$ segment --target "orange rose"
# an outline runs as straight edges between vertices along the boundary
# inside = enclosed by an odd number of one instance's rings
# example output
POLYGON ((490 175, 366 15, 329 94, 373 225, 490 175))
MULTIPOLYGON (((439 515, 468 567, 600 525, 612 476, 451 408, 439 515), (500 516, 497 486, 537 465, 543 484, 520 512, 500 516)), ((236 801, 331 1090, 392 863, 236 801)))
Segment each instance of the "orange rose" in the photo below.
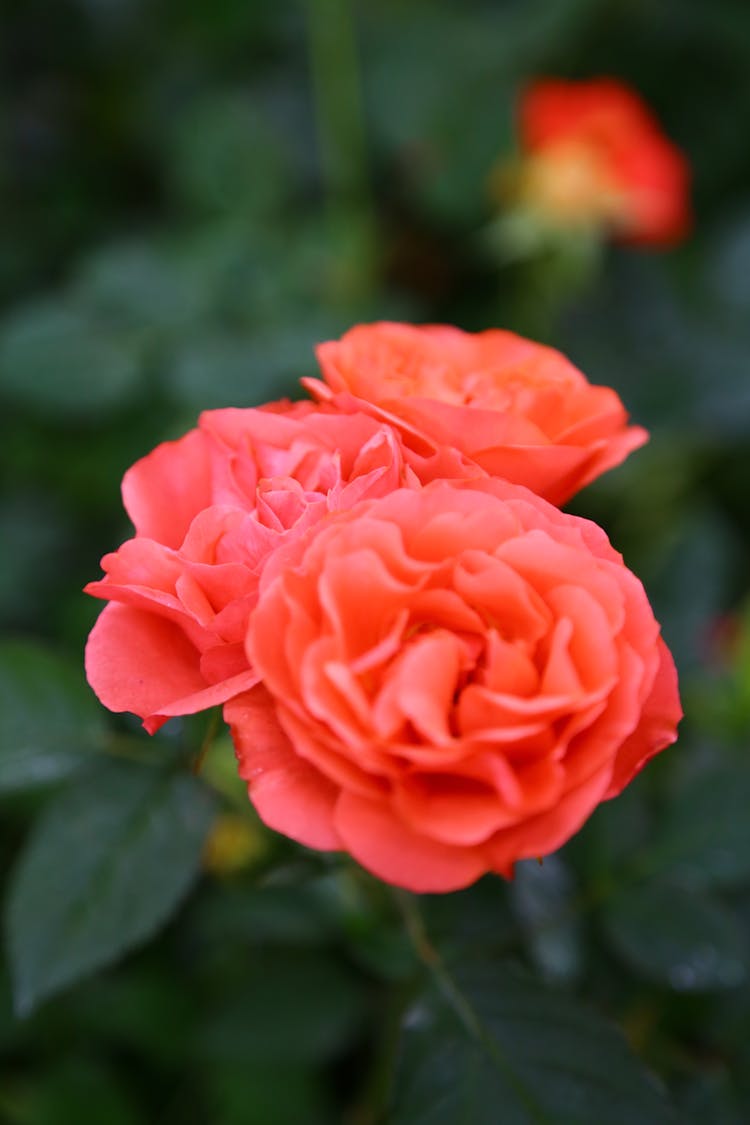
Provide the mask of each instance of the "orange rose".
POLYGON ((490 474, 524 485, 555 504, 562 503, 603 472, 616 465, 648 439, 645 429, 627 426, 627 414, 615 390, 592 385, 561 353, 506 331, 492 330, 471 334, 449 326, 421 326, 385 322, 354 327, 339 340, 320 344, 316 351, 325 380, 302 380, 320 401, 329 402, 342 411, 366 410, 400 428, 411 462, 451 447, 490 474))
POLYGON ((250 622, 246 651, 263 682, 225 705, 242 773, 259 814, 270 826, 313 848, 346 850, 375 876, 420 893, 462 888, 489 870, 510 876, 515 860, 555 851, 577 830, 600 801, 617 795, 649 757, 673 741, 680 711, 675 669, 641 585, 595 524, 562 513, 522 487, 484 478, 473 481, 435 482, 420 490, 401 489, 333 515, 275 554, 263 573, 259 603, 250 622))
POLYGON ((691 224, 688 165, 682 153, 665 136, 647 106, 635 92, 614 79, 605 78, 588 81, 542 80, 534 83, 523 93, 519 113, 520 139, 522 154, 517 191, 524 204, 561 225, 584 222, 602 225, 624 241, 669 245, 684 238, 691 224))

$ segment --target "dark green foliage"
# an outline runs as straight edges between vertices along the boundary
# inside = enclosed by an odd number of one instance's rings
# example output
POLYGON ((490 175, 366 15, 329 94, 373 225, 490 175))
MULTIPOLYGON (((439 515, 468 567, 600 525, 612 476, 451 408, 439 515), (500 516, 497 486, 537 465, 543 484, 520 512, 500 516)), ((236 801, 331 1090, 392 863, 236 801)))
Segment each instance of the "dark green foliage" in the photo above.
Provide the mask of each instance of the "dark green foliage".
POLYGON ((214 809, 208 793, 198 781, 184 774, 118 763, 90 770, 84 779, 74 783, 47 806, 22 852, 9 889, 7 903, 7 944, 14 985, 16 1010, 24 1016, 44 998, 121 955, 126 950, 148 938, 173 911, 194 880, 214 809))
POLYGON ((416 0, 184 3, 9 0, 0 18, 0 613, 0 790, 7 963, 0 975, 0 1120, 9 1125, 329 1125, 738 1124, 750 1120, 750 771, 750 148, 750 8, 744 0, 667 0, 659 5, 588 0, 416 0), (104 553, 131 534, 118 495, 123 471, 158 442, 184 433, 202 409, 298 396, 297 378, 316 373, 313 345, 359 321, 383 318, 514 328, 564 349, 594 383, 613 385, 652 443, 574 500, 573 510, 600 522, 645 584, 680 667, 685 716, 680 740, 613 802, 603 805, 559 855, 520 865, 513 885, 491 877, 460 893, 396 902, 390 891, 338 858, 308 852, 268 833, 250 812, 226 736, 215 739, 199 778, 190 773, 211 735, 205 718, 173 723, 149 740, 131 718, 106 715, 83 682, 83 643, 100 607, 80 592, 104 553), (670 252, 537 243, 528 257, 499 253, 495 166, 514 151, 514 105, 521 83, 537 75, 618 75, 638 88, 692 162, 696 224, 688 243, 670 252), (234 817, 249 841, 245 861, 222 868, 203 848, 216 815, 234 817))
POLYGON ((541 985, 504 963, 463 965, 454 978, 470 1007, 470 1026, 462 1026, 442 996, 419 1001, 407 1017, 401 1071, 395 1090, 394 1125, 489 1125, 499 1119, 511 1125, 587 1125, 604 1121, 616 1125, 638 1121, 650 1125, 668 1125, 675 1120, 664 1096, 653 1079, 629 1053, 620 1034, 567 997, 541 985))
POLYGON ((736 987, 747 978, 746 940, 738 922, 730 911, 707 896, 665 884, 655 882, 632 889, 626 889, 612 899, 604 910, 604 920, 612 947, 635 972, 659 984, 667 985, 678 991, 708 991, 736 987))
POLYGON ((106 730, 102 711, 86 685, 80 663, 63 657, 35 642, 9 639, 0 644, 0 796, 58 781, 94 762, 92 753, 103 746, 106 730))

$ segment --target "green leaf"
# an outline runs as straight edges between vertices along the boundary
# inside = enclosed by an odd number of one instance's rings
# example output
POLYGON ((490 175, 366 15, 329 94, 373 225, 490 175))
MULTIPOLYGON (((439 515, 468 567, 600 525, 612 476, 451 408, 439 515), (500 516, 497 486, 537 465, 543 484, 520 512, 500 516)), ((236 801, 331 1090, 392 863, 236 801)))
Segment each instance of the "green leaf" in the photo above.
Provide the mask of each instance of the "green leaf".
POLYGON ((511 966, 475 963, 466 965, 454 978, 463 996, 468 1000, 478 1025, 474 1034, 447 1008, 447 1001, 433 994, 415 1007, 408 1017, 390 1125, 499 1125, 622 1125, 669 1125, 675 1121, 665 1096, 616 1030, 564 994, 544 987, 511 966))
POLYGON ((542 975, 551 980, 572 980, 581 973, 583 954, 580 915, 574 908, 573 899, 575 888, 572 876, 564 861, 557 855, 545 857, 543 863, 531 860, 517 864, 510 888, 511 901, 525 935, 529 956, 542 975))
POLYGON ((659 833, 651 845, 644 865, 650 873, 668 872, 670 878, 690 887, 730 887, 750 880, 750 770, 739 764, 730 764, 697 775, 679 791, 673 803, 663 815, 659 833))
POLYGON ((198 871, 201 852, 212 818, 213 803, 206 788, 191 776, 117 763, 104 766, 56 797, 35 826, 12 877, 6 912, 6 935, 17 1013, 26 1015, 46 997, 112 961, 153 934, 169 918, 187 892, 198 871))
POLYGON ((41 300, 21 307, 0 326, 0 393, 17 404, 44 416, 87 419, 118 408, 132 399, 140 383, 139 342, 121 333, 114 333, 85 312, 71 305, 51 300, 41 300))
POLYGON ((649 883, 622 892, 608 903, 604 912, 604 924, 612 947, 636 972, 653 981, 686 992, 718 990, 735 987, 745 980, 747 973, 747 958, 744 937, 735 918, 728 909, 704 896, 691 893, 679 887, 656 883, 649 883))
POLYGON ((105 731, 102 712, 77 665, 36 642, 21 640, 6 640, 0 644, 0 795, 18 792, 65 778, 90 760, 91 753, 101 747, 105 731))

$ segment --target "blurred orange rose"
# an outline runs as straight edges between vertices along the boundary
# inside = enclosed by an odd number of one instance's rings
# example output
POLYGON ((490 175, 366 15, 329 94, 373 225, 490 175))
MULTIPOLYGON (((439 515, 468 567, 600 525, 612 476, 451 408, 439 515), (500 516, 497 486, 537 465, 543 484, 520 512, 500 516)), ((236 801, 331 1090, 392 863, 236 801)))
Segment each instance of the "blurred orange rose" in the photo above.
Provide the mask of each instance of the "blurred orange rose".
POLYGON ((664 134, 648 107, 635 92, 615 79, 603 78, 587 81, 537 80, 522 95, 518 114, 522 157, 515 189, 523 205, 560 225, 587 223, 603 226, 619 239, 646 244, 673 244, 684 238, 690 227, 689 170, 685 157, 664 134))

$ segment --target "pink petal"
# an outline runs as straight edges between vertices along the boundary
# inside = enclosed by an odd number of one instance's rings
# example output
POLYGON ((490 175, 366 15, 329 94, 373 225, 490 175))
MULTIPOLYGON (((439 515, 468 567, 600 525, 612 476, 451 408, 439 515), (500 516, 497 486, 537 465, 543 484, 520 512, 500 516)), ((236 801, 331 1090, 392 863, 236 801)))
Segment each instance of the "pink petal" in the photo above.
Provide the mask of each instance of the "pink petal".
POLYGON ((466 887, 480 877, 487 869, 487 864, 479 848, 447 845, 420 835, 395 816, 385 802, 373 800, 348 792, 342 792, 337 802, 334 822, 343 846, 365 868, 384 881, 417 893, 446 892, 466 887))
POLYGON ((260 817, 268 826, 309 847, 325 850, 337 850, 343 846, 332 822, 338 789, 306 761, 296 754, 289 739, 279 724, 272 699, 264 686, 260 685, 226 703, 223 716, 230 727, 238 762, 240 776, 247 780, 250 798, 260 817))
POLYGON ((461 664, 461 641, 453 634, 441 630, 416 637, 403 650, 389 671, 388 677, 373 707, 373 722, 377 730, 384 734, 398 731, 406 721, 411 721, 421 737, 429 743, 438 745, 453 741, 448 722, 461 664))
POLYGON ((115 712, 130 711, 145 719, 160 712, 161 708, 180 698, 202 690, 207 686, 200 670, 200 655, 179 626, 163 617, 124 605, 113 603, 105 607, 91 632, 86 647, 85 662, 88 681, 104 706, 115 712))
POLYGON ((88 639, 85 658, 88 681, 104 706, 115 712, 129 711, 142 717, 146 730, 153 734, 170 718, 198 712, 220 704, 257 682, 257 675, 249 670, 216 684, 208 685, 202 673, 200 653, 177 625, 163 617, 113 602, 103 610, 88 639))
POLYGON ((211 503, 211 483, 207 444, 204 435, 195 429, 179 440, 161 444, 149 454, 134 464, 125 474, 122 484, 123 502, 139 536, 151 538, 174 549, 180 546, 195 515, 211 503))
POLYGON ((394 806, 405 822, 421 836, 447 844, 465 847, 482 843, 501 828, 514 824, 518 819, 518 811, 507 806, 496 791, 483 784, 459 775, 415 775, 399 787, 394 798, 394 806))
POLYGON ((250 669, 239 674, 165 705, 160 708, 158 712, 148 717, 143 724, 149 733, 155 733, 169 718, 194 714, 223 704, 240 694, 253 688, 258 682, 258 675, 250 669))
POLYGON ((608 769, 603 769, 594 774, 579 786, 565 793, 554 806, 539 814, 519 822, 515 827, 500 831, 491 842, 484 846, 489 859, 489 867, 505 875, 510 865, 521 859, 546 855, 558 849, 578 830, 602 798, 610 777, 608 769))
POLYGON ((613 776, 604 798, 610 798, 619 794, 651 757, 675 741, 677 737, 677 726, 683 714, 678 689, 677 674, 673 659, 664 641, 660 638, 658 644, 660 656, 660 663, 650 695, 644 706, 640 724, 621 747, 616 758, 613 776))

